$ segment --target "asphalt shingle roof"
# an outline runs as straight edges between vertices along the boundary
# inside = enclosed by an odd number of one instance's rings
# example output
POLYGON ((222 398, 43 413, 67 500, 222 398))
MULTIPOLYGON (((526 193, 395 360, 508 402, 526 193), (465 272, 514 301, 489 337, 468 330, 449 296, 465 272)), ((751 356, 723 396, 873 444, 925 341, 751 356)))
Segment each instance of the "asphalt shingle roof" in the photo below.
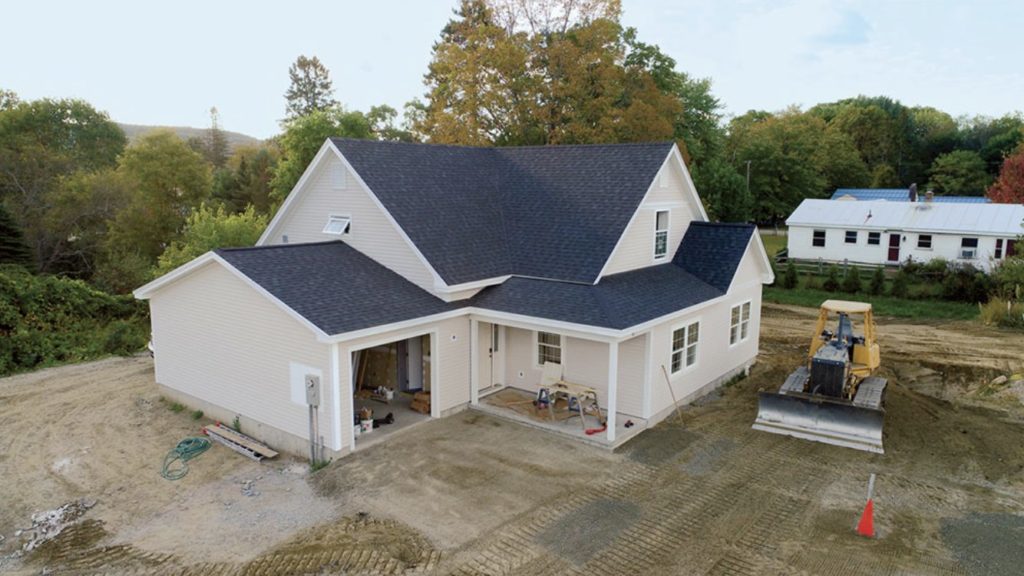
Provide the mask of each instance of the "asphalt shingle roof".
POLYGON ((326 333, 332 335, 415 318, 446 311, 456 307, 439 299, 341 241, 320 243, 264 246, 254 248, 220 249, 215 252, 234 267, 326 333))
POLYGON ((588 283, 594 282, 674 144, 670 143, 490 148, 416 144, 333 138, 333 142, 439 274, 450 285, 510 274, 588 283))
POLYGON ((725 294, 755 227, 748 225, 693 223, 688 229, 673 262, 603 277, 598 284, 558 281, 514 276, 501 284, 485 288, 469 300, 446 303, 341 241, 216 250, 220 257, 326 333, 333 335, 431 315, 467 306, 611 329, 624 329, 706 301, 725 294))
POLYGON ((723 292, 727 291, 752 235, 756 230, 755 226, 748 224, 710 223, 693 221, 690 225, 673 258, 673 262, 696 277, 723 292))

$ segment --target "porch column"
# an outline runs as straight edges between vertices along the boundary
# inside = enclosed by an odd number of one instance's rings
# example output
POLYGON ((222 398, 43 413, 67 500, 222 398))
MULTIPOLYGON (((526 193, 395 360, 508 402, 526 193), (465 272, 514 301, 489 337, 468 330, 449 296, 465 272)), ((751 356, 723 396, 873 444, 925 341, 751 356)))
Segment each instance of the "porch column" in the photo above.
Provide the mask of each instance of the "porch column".
POLYGON ((618 356, 619 348, 619 342, 609 342, 608 369, 607 414, 606 422, 607 428, 607 440, 614 443, 616 436, 617 391, 618 356))
POLYGON ((470 379, 470 401, 472 405, 478 405, 479 401, 479 320, 470 318, 470 368, 471 372, 470 379))
POLYGON ((341 446, 348 446, 350 451, 355 450, 355 440, 353 428, 354 416, 353 374, 352 357, 352 352, 347 346, 339 346, 338 355, 339 378, 341 397, 341 412, 340 416, 341 430, 341 446))

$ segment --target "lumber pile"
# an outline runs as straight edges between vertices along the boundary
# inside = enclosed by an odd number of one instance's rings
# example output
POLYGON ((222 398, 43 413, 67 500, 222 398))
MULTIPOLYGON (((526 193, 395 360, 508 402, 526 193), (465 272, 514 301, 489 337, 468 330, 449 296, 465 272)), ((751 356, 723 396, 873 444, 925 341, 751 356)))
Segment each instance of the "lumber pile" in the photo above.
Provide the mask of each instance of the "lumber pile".
POLYGON ((411 409, 418 412, 429 415, 431 411, 430 406, 430 392, 418 392, 414 394, 412 402, 410 406, 411 409))

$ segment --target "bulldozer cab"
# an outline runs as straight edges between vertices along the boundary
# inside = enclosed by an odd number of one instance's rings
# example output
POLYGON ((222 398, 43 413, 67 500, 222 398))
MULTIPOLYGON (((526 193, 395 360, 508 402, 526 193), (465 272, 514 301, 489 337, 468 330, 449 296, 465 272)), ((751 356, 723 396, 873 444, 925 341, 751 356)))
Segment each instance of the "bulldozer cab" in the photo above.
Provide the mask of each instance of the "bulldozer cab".
POLYGON ((849 338, 853 341, 851 364, 851 372, 859 380, 872 374, 880 365, 880 356, 879 347, 875 340, 876 335, 871 303, 836 300, 826 300, 820 307, 818 319, 808 352, 808 364, 822 346, 836 338, 849 338), (838 326, 836 334, 827 329, 831 326, 838 326))

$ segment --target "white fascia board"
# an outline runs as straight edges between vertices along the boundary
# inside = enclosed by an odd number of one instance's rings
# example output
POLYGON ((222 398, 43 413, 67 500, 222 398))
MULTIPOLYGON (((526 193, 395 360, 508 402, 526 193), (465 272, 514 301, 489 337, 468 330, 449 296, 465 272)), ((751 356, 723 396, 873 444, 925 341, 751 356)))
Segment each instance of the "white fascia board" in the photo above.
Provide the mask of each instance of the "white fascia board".
POLYGON ((621 330, 586 325, 537 317, 477 308, 471 308, 472 318, 482 321, 531 330, 541 330, 554 332, 577 338, 605 342, 618 341, 621 337, 621 330))
POLYGON ((269 300, 291 317, 312 331, 319 341, 327 337, 327 334, 321 329, 279 299, 222 258, 218 254, 213 254, 214 259, 246 284, 269 300))
POLYGON ((504 275, 495 277, 483 279, 475 281, 451 285, 443 284, 434 284, 434 290, 439 293, 449 294, 472 289, 481 289, 490 286, 502 284, 513 275, 504 275))
POLYGON ((656 318, 633 326, 620 331, 619 340, 626 340, 641 334, 660 324, 685 316, 689 315, 721 302, 727 298, 727 293, 714 298, 686 308, 678 310, 656 318))
MULTIPOLYGON (((677 145, 673 144, 669 152, 627 224, 605 262, 598 276, 592 284, 596 284, 606 275, 607 269, 634 222, 638 217, 640 210, 644 208, 648 198, 658 184, 661 172, 675 159, 683 175, 690 192, 691 198, 695 203, 698 211, 703 221, 708 221, 708 216, 697 193, 677 145)), ((658 203, 659 208, 662 204, 670 207, 676 203, 658 203)), ((666 258, 664 262, 669 262, 672 258, 666 258)))
POLYGON ((748 241, 748 245, 744 250, 744 254, 737 266, 731 279, 727 293, 733 292, 735 279, 743 260, 747 256, 747 252, 753 247, 757 258, 761 263, 764 271, 761 276, 761 284, 770 284, 774 282, 775 276, 771 266, 769 258, 760 236, 759 229, 755 226, 752 236, 748 241))
POLYGON ((348 171, 352 174, 357 182, 367 194, 382 213, 426 268, 432 276, 434 285, 438 285, 447 286, 447 284, 440 276, 431 264, 413 242, 376 195, 335 145, 331 139, 328 139, 324 145, 330 148, 348 171))
POLYGON ((874 231, 885 233, 922 233, 936 235, 941 235, 977 237, 988 237, 1003 238, 1015 236, 1019 236, 1021 232, 1013 231, 1004 231, 957 229, 945 229, 914 227, 902 227, 867 225, 848 225, 840 223, 808 223, 802 222, 791 224, 787 222, 787 227, 794 228, 874 231))
POLYGON ((212 251, 204 254, 194 259, 134 290, 133 295, 136 299, 143 300, 148 299, 152 293, 169 284, 190 274, 210 262, 214 260, 215 255, 212 251))
POLYGON ((685 180, 688 185, 692 198, 696 204, 700 214, 704 222, 710 221, 709 219, 698 192, 693 182, 689 171, 685 164, 677 145, 673 144, 672 149, 670 153, 670 157, 675 159, 684 176, 685 180))
POLYGON ((307 182, 311 177, 324 157, 333 146, 329 144, 331 139, 327 139, 317 152, 313 159, 306 168, 302 175, 272 219, 265 230, 256 243, 256 246, 262 246, 272 237, 272 233, 283 219, 300 194, 307 182))

